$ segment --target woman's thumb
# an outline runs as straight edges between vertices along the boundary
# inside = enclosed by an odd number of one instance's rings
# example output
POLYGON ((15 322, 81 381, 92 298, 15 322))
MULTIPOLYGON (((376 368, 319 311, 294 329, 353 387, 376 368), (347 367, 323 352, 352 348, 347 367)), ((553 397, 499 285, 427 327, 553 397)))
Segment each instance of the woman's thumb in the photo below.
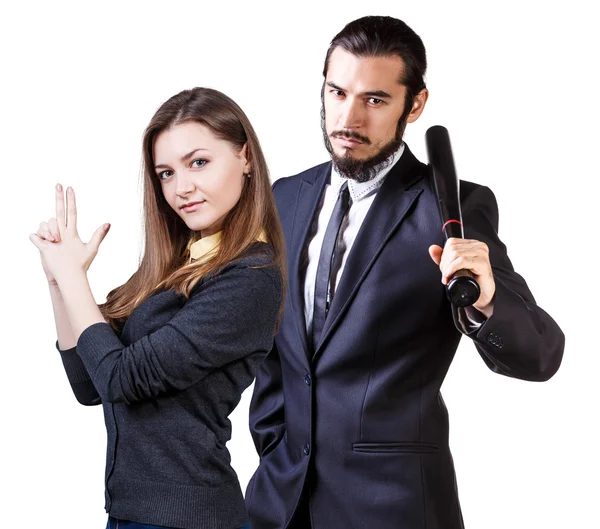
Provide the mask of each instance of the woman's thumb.
POLYGON ((105 223, 95 231, 89 243, 96 252, 108 232, 110 228, 110 223, 105 223))

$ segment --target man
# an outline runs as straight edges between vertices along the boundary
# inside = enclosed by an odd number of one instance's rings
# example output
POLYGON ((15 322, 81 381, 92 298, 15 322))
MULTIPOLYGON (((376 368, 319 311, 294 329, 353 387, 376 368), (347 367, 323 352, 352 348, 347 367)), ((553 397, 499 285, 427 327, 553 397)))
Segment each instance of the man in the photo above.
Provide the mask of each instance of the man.
POLYGON ((366 17, 349 23, 333 40, 326 56, 322 97, 323 135, 332 161, 276 182, 274 191, 287 242, 289 286, 285 312, 273 347, 257 377, 250 413, 251 430, 261 461, 245 495, 253 529, 287 528, 342 529, 455 529, 463 527, 448 439, 448 415, 439 391, 463 332, 471 338, 486 364, 495 372, 524 380, 548 380, 560 366, 565 338, 555 322, 536 304, 524 280, 515 271, 497 234, 498 214, 494 196, 488 188, 462 181, 461 204, 466 238, 444 240, 434 191, 426 167, 415 158, 401 138, 405 127, 419 118, 429 97, 425 86, 426 54, 421 40, 404 22, 388 17, 366 17), (471 308, 454 310, 448 302, 444 286, 458 269, 469 268, 481 287, 481 296, 471 308))

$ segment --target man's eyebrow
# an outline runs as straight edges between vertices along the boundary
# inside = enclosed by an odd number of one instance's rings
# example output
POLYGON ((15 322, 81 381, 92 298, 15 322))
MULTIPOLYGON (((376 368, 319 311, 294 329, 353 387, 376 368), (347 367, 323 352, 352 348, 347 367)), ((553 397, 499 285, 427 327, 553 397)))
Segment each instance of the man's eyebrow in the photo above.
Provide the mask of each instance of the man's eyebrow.
POLYGON ((345 90, 334 83, 332 82, 327 82, 326 84, 330 87, 336 90, 342 91, 346 91, 345 90))
POLYGON ((371 97, 375 97, 383 99, 389 98, 393 97, 390 94, 382 90, 377 90, 373 91, 368 91, 363 94, 371 97))
MULTIPOLYGON (((383 99, 388 99, 392 97, 390 94, 382 90, 373 90, 371 91, 367 91, 360 94, 361 95, 371 97, 375 97, 383 99)), ((333 89, 345 92, 345 90, 332 82, 327 82, 326 84, 333 89)))

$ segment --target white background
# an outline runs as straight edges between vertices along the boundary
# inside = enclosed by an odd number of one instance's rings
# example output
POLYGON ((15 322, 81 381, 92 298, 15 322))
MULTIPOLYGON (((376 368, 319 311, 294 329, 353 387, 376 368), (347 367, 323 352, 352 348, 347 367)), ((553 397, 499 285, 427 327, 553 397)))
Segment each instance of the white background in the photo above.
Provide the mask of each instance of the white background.
MULTIPOLYGON (((420 120, 407 128, 406 139, 414 153, 425 162, 424 132, 430 125, 443 124, 450 130, 459 177, 492 187, 500 206, 500 234, 517 271, 525 277, 539 304, 556 319, 568 338, 563 364, 557 375, 547 383, 527 383, 491 373, 466 338, 461 344, 443 389, 451 420, 451 442, 467 529, 597 528, 599 456, 597 374, 600 367, 597 240, 599 235, 598 192, 598 42, 591 1, 449 2, 211 2, 189 2, 21 2, 1 7, 0 58, 0 156, 2 172, 2 283, 1 438, 2 527, 104 528, 103 489, 105 434, 101 409, 81 407, 74 399, 54 345, 55 333, 49 296, 36 248, 27 239, 40 222, 54 215, 53 186, 58 182, 77 191, 80 233, 85 240, 105 221, 113 225, 88 276, 98 303, 135 271, 141 244, 139 173, 142 131, 161 102, 186 87, 209 86, 225 92, 243 107, 258 132, 274 180, 325 161, 319 119, 322 61, 331 38, 350 20, 368 14, 387 14, 403 19, 423 38, 428 52, 430 100, 420 120)), ((229 445, 243 489, 258 462, 247 427, 248 390, 233 416, 233 438, 229 445)))

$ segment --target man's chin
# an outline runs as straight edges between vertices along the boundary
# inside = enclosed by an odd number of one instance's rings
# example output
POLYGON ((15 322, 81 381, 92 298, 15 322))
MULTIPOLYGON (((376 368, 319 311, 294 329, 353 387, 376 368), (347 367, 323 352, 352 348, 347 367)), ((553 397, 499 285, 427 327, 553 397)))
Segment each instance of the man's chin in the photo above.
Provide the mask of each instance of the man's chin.
POLYGON ((342 159, 350 160, 360 162, 368 160, 369 158, 368 154, 362 152, 361 146, 357 146, 356 148, 346 147, 348 148, 334 148, 334 153, 337 158, 342 159))

